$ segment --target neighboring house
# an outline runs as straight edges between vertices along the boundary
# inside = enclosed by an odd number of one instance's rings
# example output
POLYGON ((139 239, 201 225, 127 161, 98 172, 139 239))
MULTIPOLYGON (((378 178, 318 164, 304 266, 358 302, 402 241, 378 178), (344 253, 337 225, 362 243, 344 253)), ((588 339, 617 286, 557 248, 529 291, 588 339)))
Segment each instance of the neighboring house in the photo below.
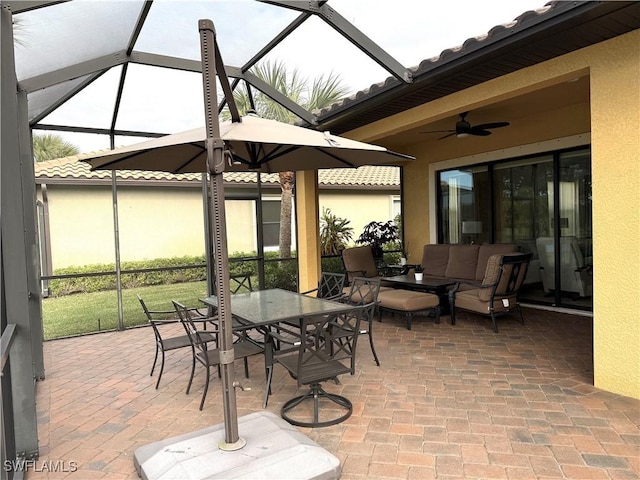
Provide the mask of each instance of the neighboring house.
MULTIPOLYGON (((78 161, 81 155, 34 164, 37 189, 39 235, 43 273, 51 274, 55 269, 70 266, 115 262, 114 203, 111 175, 109 171, 90 171, 89 165, 78 161)), ((200 174, 174 175, 160 172, 120 171, 117 175, 117 214, 121 261, 150 259, 204 254, 204 235, 202 178, 200 174)), ((319 172, 319 205, 330 209, 336 215, 350 220, 355 240, 366 224, 373 220, 390 220, 400 212, 400 176, 398 167, 362 167, 358 169, 323 170, 319 172)), ((256 173, 229 172, 225 174, 226 214, 228 226, 228 252, 256 252, 258 247, 257 224, 257 199, 262 198, 262 219, 265 250, 277 249, 280 217, 280 188, 277 174, 262 174, 259 193, 256 173)), ((295 249, 295 233, 291 243, 295 249)))

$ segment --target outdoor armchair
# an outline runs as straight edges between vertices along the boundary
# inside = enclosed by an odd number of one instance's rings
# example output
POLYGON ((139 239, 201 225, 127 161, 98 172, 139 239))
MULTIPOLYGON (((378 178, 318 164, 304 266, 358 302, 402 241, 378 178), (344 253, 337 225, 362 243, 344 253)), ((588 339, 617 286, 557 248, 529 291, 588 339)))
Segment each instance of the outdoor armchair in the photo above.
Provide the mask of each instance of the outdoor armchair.
POLYGON ((302 318, 299 331, 282 329, 277 332, 270 332, 265 353, 267 372, 267 382, 264 403, 264 409, 267 405, 275 366, 281 364, 297 382, 298 386, 309 386, 308 392, 285 402, 281 410, 282 417, 293 425, 309 427, 322 427, 337 424, 347 419, 352 414, 352 402, 343 396, 327 392, 322 388, 321 383, 331 380, 337 381, 338 376, 344 374, 354 374, 356 349, 360 322, 363 311, 362 307, 356 307, 344 313, 316 315, 302 318), (327 413, 335 413, 335 405, 325 411, 320 411, 320 399, 325 399, 339 406, 340 415, 327 417, 327 413), (312 418, 308 420, 307 410, 301 405, 308 401, 312 401, 312 418))
POLYGON ((355 277, 373 278, 379 276, 378 268, 370 246, 366 245, 357 247, 347 248, 342 251, 342 260, 344 265, 348 283, 350 284, 355 277))
POLYGON ((532 258, 532 253, 525 254, 493 255, 488 260, 484 278, 482 284, 458 281, 449 293, 451 324, 454 325, 456 320, 456 309, 461 309, 484 315, 489 315, 492 320, 494 332, 498 332, 496 315, 516 310, 520 316, 521 324, 525 324, 520 306, 517 300, 517 294, 526 276, 527 270, 532 258), (472 286, 470 290, 458 290, 462 283, 472 286))

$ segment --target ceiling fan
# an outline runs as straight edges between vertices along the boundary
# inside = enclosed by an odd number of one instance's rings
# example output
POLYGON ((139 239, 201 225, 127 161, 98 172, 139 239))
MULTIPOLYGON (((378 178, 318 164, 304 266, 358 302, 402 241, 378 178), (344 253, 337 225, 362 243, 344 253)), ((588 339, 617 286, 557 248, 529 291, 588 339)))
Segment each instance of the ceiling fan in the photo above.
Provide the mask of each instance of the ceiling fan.
POLYGON ((464 112, 459 114, 461 119, 456 122, 455 129, 445 130, 440 130, 420 132, 421 133, 448 133, 438 139, 443 139, 455 135, 459 138, 462 138, 470 136, 485 136, 492 135, 490 129, 500 128, 511 125, 509 122, 496 122, 488 123, 472 126, 466 119, 466 117, 469 112, 464 112))

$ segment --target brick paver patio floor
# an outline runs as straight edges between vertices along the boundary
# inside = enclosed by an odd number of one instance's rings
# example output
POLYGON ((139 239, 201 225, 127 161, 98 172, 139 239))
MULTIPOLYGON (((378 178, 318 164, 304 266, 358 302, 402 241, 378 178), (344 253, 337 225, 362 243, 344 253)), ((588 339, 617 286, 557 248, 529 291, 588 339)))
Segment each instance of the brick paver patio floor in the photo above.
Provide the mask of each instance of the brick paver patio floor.
MULTIPOLYGON (((592 318, 539 310, 525 309, 526 324, 522 327, 515 317, 504 317, 499 321, 500 333, 493 333, 488 319, 460 312, 456 326, 449 325, 447 316, 436 326, 431 319, 416 317, 410 332, 401 318, 387 317, 375 325, 375 342, 382 366, 376 367, 365 336, 358 345, 357 375, 341 377, 341 385, 326 384, 327 390, 341 392, 354 402, 354 415, 344 423, 327 428, 307 429, 303 432, 341 460, 343 479, 428 479, 432 478, 515 479, 621 479, 640 478, 640 402, 592 387, 592 318)), ((190 368, 190 350, 170 352, 159 389, 154 389, 156 378, 149 375, 154 349, 153 333, 148 327, 45 342, 46 379, 37 385, 38 426, 41 456, 36 466, 46 463, 78 467, 76 472, 48 472, 34 467, 25 478, 116 479, 138 479, 132 459, 136 447, 222 422, 221 387, 214 373, 203 412, 197 410, 204 382, 203 368, 198 368, 191 394, 184 394, 190 368)), ((239 416, 261 410, 265 384, 262 356, 250 358, 251 377, 243 383, 252 390, 237 392, 239 416)), ((268 410, 278 413, 283 402, 297 394, 295 382, 278 367, 268 410)), ((236 378, 243 379, 242 362, 236 362, 236 378)))

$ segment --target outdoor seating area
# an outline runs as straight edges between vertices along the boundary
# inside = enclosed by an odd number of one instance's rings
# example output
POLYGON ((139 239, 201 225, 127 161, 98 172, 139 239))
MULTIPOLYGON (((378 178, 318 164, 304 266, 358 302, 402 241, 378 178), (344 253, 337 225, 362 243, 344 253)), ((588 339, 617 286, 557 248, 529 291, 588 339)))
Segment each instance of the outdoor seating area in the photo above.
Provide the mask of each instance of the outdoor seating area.
MULTIPOLYGON (((514 310, 520 314, 520 322, 524 323, 517 296, 526 278, 532 254, 518 253, 514 244, 453 245, 445 244, 428 244, 423 247, 422 264, 402 266, 401 274, 388 276, 394 269, 374 259, 372 249, 367 246, 343 249, 342 256, 344 267, 352 284, 359 279, 377 282, 380 286, 376 295, 379 310, 400 314, 405 318, 407 329, 411 330, 413 314, 423 312, 435 318, 435 323, 440 323, 440 314, 450 315, 450 324, 455 325, 456 308, 491 316, 494 332, 498 332, 496 315, 514 310)), ((350 287, 344 287, 344 293, 348 292, 350 287)))
MULTIPOLYGON (((386 478, 637 478, 640 474, 640 402, 592 387, 592 318, 525 308, 526 323, 505 322, 497 336, 483 317, 460 310, 455 327, 446 318, 439 325, 429 321, 417 321, 409 332, 401 318, 385 314, 382 323, 375 322, 375 343, 381 366, 371 361, 371 352, 362 344, 357 349, 355 375, 340 375, 340 385, 329 381, 323 386, 328 392, 346 397, 354 404, 351 417, 336 426, 300 429, 303 433, 340 459, 343 479, 386 478)), ((156 377, 149 377, 149 365, 154 359, 153 329, 143 328, 45 342, 46 380, 37 383, 38 430, 42 460, 76 462, 78 471, 67 475, 71 478, 137 479, 132 453, 140 446, 223 422, 221 381, 213 374, 203 410, 198 410, 204 385, 203 369, 197 369, 190 395, 184 394, 193 361, 187 348, 166 353, 166 363, 161 385, 156 389, 156 377)), ((239 417, 261 411, 265 393, 264 360, 259 356, 249 357, 250 378, 242 381, 246 389, 236 391, 239 417)), ((284 368, 275 368, 267 410, 279 415, 284 403, 307 389, 298 387, 284 368)), ((29 470, 26 479, 61 478, 65 475, 29 470)), ((242 362, 235 362, 236 377, 243 377, 242 362)), ((175 335, 185 333, 177 323, 175 335)))

